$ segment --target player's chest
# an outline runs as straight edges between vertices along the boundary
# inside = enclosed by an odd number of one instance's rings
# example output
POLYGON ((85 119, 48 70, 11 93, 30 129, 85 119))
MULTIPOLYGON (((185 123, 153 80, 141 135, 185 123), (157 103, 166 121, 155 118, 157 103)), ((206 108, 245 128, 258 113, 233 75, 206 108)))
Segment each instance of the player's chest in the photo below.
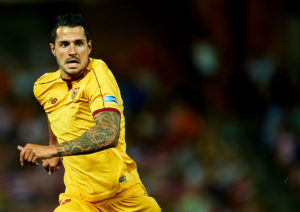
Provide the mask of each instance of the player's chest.
POLYGON ((72 87, 69 87, 65 84, 61 84, 53 87, 48 93, 45 99, 44 106, 43 104, 46 113, 51 113, 55 111, 66 111, 73 108, 79 107, 84 104, 88 104, 88 99, 86 95, 85 88, 85 84, 83 83, 74 83, 73 82, 72 87))

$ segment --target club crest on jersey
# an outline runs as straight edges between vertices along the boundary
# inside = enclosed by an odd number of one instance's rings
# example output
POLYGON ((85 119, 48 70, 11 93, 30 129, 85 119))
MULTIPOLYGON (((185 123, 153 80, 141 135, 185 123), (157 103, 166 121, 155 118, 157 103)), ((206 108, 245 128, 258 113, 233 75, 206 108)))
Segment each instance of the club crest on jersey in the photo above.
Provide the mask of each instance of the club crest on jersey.
POLYGON ((54 104, 57 102, 57 98, 55 98, 51 97, 48 101, 49 103, 54 104))
POLYGON ((76 96, 78 92, 79 88, 80 87, 75 87, 77 88, 73 88, 71 92, 72 92, 71 95, 71 99, 73 100, 76 96))
POLYGON ((117 101, 116 97, 115 97, 111 95, 108 95, 104 97, 104 102, 107 103, 113 102, 117 104, 119 107, 120 105, 118 101, 117 101))

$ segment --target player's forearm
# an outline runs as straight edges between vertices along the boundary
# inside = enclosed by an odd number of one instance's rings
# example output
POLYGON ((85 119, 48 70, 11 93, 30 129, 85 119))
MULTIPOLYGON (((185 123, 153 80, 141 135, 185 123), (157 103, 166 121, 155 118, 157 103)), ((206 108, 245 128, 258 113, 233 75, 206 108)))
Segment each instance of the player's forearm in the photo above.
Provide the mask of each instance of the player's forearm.
POLYGON ((116 147, 118 143, 120 128, 120 115, 115 112, 111 111, 106 111, 95 115, 96 125, 88 130, 77 139, 59 144, 56 145, 57 149, 57 156, 65 156, 91 153, 103 150, 109 148, 116 147))

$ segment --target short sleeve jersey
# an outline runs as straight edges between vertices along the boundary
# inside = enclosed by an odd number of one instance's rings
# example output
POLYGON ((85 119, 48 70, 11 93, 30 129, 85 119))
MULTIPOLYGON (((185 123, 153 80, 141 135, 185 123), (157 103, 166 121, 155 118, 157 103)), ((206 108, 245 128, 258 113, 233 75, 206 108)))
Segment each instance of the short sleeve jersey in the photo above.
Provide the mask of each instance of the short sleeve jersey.
POLYGON ((125 134, 125 119, 123 113, 123 101, 121 97, 120 90, 112 73, 107 66, 102 60, 90 58, 88 65, 82 76, 72 81, 65 81, 60 78, 60 69, 55 72, 45 74, 36 81, 34 85, 34 95, 43 107, 47 115, 51 128, 59 143, 66 142, 77 138, 90 128, 96 124, 93 118, 95 114, 105 111, 113 111, 117 113, 121 116, 119 141, 117 147, 90 154, 69 156, 64 157, 64 166, 65 170, 64 181, 66 188, 66 193, 79 196, 89 201, 100 201, 113 196, 120 191, 120 179, 123 179, 123 189, 132 185, 140 182, 135 163, 126 153, 125 134))

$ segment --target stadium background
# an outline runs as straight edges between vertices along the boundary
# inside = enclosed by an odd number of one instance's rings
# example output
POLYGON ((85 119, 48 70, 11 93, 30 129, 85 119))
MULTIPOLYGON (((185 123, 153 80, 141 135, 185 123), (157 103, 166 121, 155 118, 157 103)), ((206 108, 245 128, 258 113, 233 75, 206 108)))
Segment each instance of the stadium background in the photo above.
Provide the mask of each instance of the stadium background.
POLYGON ((64 190, 62 182, 63 170, 50 176, 40 167, 36 168, 29 166, 21 168, 18 161, 17 145, 27 142, 47 144, 47 132, 46 117, 32 94, 32 83, 44 73, 56 70, 57 66, 48 46, 51 24, 56 15, 65 12, 81 12, 85 17, 89 26, 93 43, 92 57, 102 58, 112 70, 119 83, 125 104, 127 146, 129 155, 137 161, 139 173, 150 194, 156 198, 164 212, 261 212, 266 211, 279 212, 300 211, 300 115, 299 92, 300 38, 300 10, 298 4, 293 1, 250 0, 246 1, 220 0, 161 1, 155 0, 131 1, 127 0, 43 1, 0 0, 0 201, 0 211, 41 212, 51 211, 57 204, 57 195, 64 190))

